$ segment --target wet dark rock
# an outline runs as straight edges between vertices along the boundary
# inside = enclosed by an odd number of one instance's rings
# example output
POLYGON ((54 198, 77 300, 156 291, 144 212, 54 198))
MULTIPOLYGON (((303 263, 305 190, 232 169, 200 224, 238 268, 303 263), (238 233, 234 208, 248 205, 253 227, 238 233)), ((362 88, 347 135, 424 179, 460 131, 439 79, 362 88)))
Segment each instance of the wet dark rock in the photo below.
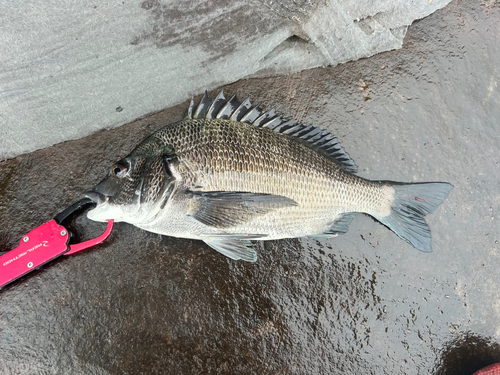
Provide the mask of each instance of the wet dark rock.
MULTIPOLYGON (((279 78, 243 80, 224 88, 227 93, 238 93, 304 122, 317 124, 337 135, 365 178, 405 181, 447 181, 456 186, 450 196, 428 220, 433 233, 433 254, 420 253, 371 218, 358 214, 346 235, 324 240, 300 239, 266 242, 258 247, 259 261, 253 264, 230 261, 200 242, 159 236, 119 222, 109 240, 98 248, 60 260, 0 291, 0 374, 48 373, 145 374, 153 373, 246 374, 452 374, 461 366, 472 371, 497 359, 500 334, 499 218, 500 214, 500 144, 499 139, 500 97, 498 88, 500 45, 499 6, 494 2, 457 2, 410 27, 403 49, 332 68, 315 69, 279 78)), ((138 142, 165 123, 182 119, 188 102, 116 129, 0 162, 0 251, 15 247, 23 234, 74 202, 101 179, 114 162, 130 152, 138 142)), ((81 217, 74 224, 83 238, 95 236, 104 226, 81 217)), ((120 101, 125 113, 130 106, 120 101)))
POLYGON ((494 364, 500 362, 500 344, 488 338, 481 337, 470 332, 465 332, 445 345, 442 351, 441 358, 441 362, 437 368, 436 375, 470 375, 483 368, 494 364))

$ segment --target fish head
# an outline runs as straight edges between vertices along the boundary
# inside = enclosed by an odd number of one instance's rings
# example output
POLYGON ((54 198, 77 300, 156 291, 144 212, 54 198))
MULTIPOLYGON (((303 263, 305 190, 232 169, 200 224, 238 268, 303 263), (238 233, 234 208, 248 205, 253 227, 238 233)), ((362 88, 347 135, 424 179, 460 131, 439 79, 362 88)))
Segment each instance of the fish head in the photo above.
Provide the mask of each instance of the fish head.
POLYGON ((110 169, 107 176, 91 191, 85 194, 96 203, 96 207, 88 212, 88 218, 95 221, 104 221, 112 219, 118 222, 123 221, 133 224, 145 224, 153 220, 161 209, 166 203, 175 184, 175 178, 172 172, 171 164, 175 158, 172 147, 166 146, 158 139, 150 137, 138 146, 131 154, 117 162, 110 169))

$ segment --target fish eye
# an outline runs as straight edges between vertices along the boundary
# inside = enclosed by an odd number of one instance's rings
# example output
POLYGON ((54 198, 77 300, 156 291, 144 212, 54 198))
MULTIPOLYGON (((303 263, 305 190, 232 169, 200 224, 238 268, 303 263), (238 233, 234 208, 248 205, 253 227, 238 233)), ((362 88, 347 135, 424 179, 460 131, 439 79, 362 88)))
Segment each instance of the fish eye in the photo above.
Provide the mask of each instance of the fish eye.
POLYGON ((112 169, 112 174, 117 177, 122 178, 125 174, 125 173, 128 169, 127 167, 122 164, 115 164, 112 169))

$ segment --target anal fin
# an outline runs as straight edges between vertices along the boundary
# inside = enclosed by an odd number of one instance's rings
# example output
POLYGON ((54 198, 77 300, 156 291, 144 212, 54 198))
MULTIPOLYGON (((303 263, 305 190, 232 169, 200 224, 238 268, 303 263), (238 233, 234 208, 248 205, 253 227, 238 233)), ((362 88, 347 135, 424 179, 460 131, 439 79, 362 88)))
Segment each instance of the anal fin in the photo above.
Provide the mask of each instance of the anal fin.
POLYGON ((327 231, 313 235, 308 236, 310 237, 335 237, 340 233, 342 234, 347 233, 350 224, 354 218, 356 214, 354 211, 349 213, 345 213, 340 216, 330 227, 327 231))

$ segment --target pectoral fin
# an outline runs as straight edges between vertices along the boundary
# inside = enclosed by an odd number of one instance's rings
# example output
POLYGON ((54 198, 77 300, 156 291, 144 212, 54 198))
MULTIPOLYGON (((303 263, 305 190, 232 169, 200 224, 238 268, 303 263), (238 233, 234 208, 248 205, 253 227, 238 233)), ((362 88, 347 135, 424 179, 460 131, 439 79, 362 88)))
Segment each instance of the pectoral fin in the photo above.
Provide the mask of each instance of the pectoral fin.
POLYGON ((197 192, 189 191, 188 194, 192 194, 196 201, 193 211, 188 215, 192 216, 203 224, 219 228, 226 228, 238 225, 249 221, 258 215, 265 214, 273 210, 285 207, 295 206, 298 204, 293 200, 283 196, 244 192, 197 192))

